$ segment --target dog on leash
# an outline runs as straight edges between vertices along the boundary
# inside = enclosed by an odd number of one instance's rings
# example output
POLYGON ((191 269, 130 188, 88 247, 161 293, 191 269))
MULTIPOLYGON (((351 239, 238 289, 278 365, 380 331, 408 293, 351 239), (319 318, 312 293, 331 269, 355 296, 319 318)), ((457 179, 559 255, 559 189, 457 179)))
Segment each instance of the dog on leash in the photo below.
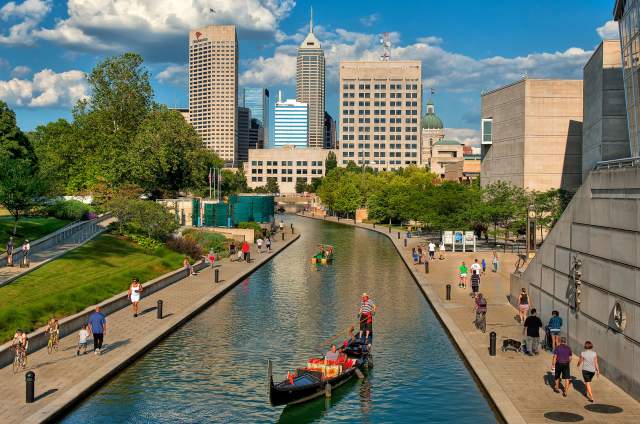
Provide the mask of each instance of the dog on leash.
POLYGON ((522 347, 522 343, 516 340, 512 339, 504 339, 506 340, 503 340, 501 351, 504 352, 509 351, 520 352, 522 347))

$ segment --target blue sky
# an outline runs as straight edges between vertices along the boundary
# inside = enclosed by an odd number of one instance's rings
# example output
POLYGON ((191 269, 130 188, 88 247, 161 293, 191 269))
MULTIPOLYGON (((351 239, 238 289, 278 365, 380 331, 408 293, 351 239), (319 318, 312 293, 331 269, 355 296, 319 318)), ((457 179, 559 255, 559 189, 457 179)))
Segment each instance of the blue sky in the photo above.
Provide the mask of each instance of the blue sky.
POLYGON ((531 77, 581 78, 583 65, 602 38, 617 38, 617 25, 610 21, 614 0, 473 1, 329 0, 317 1, 271 0, 59 0, 0 0, 0 97, 16 110, 19 124, 25 131, 60 117, 69 118, 71 106, 79 98, 90 95, 82 74, 104 57, 128 51, 141 53, 151 73, 157 101, 170 105, 187 106, 186 54, 188 28, 214 23, 232 23, 238 26, 240 49, 240 85, 269 87, 273 98, 280 88, 286 97, 295 97, 295 49, 308 29, 309 9, 313 5, 316 33, 324 47, 327 63, 327 110, 336 118, 338 93, 337 68, 340 59, 376 59, 380 53, 378 39, 381 32, 390 32, 392 39, 392 59, 417 59, 423 62, 423 80, 426 87, 434 86, 437 112, 449 130, 447 136, 465 140, 476 140, 479 123, 480 92, 520 78, 525 72, 531 77))

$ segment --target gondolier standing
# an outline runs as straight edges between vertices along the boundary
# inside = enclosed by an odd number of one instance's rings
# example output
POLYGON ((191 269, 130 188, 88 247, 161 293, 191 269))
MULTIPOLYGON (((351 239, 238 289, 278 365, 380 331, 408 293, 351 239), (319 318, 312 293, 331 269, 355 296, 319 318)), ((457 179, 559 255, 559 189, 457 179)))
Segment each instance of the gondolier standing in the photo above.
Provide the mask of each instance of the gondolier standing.
POLYGON ((377 309, 376 305, 371 301, 367 293, 363 293, 362 300, 359 311, 360 330, 359 335, 360 339, 364 330, 365 334, 365 341, 368 340, 369 336, 372 332, 373 316, 377 309))

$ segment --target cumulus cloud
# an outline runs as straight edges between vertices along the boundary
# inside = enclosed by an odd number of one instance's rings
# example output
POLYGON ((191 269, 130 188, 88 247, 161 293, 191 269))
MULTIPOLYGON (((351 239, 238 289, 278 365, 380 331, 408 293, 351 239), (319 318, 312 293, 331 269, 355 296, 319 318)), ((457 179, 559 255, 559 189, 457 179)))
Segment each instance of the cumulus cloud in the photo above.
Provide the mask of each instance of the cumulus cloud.
POLYGON ((75 70, 57 73, 49 69, 45 69, 36 73, 31 80, 15 78, 7 81, 0 81, 0 99, 12 105, 20 107, 45 107, 68 106, 72 105, 78 100, 88 98, 88 89, 84 72, 75 70))
POLYGON ((31 73, 31 69, 27 66, 17 66, 12 70, 11 75, 12 78, 21 78, 26 76, 30 74, 31 73))
POLYGON ((379 21, 380 17, 379 13, 374 13, 367 16, 360 18, 360 22, 363 26, 367 27, 371 27, 372 26, 377 22, 379 21))
POLYGON ((188 81, 188 65, 170 65, 162 71, 157 74, 155 78, 162 84, 185 85, 188 81))
POLYGON ((604 40, 611 39, 619 39, 619 28, 618 23, 611 19, 601 26, 596 29, 596 31, 600 37, 604 40))
POLYGON ((480 147, 480 131, 476 129, 466 128, 445 128, 445 139, 451 139, 456 140, 465 145, 476 147, 480 147))
POLYGON ((9 28, 8 34, 0 34, 0 44, 11 45, 33 45, 35 40, 32 35, 35 29, 51 9, 51 0, 26 0, 22 3, 10 2, 4 5, 0 10, 0 19, 3 21, 12 21, 14 22, 9 28))
POLYGON ((286 49, 278 48, 272 57, 261 57, 254 59, 248 60, 249 69, 242 74, 239 80, 240 84, 247 85, 267 86, 272 85, 295 85, 296 67, 296 58, 295 53, 285 53, 286 49))
POLYGON ((144 55, 146 60, 158 62, 182 62, 186 56, 187 35, 189 30, 196 27, 214 24, 235 24, 241 37, 277 38, 279 21, 287 16, 295 4, 295 0, 218 0, 214 2, 207 0, 178 1, 172 0, 112 0, 108 2, 101 0, 68 0, 68 18, 58 21, 54 27, 40 29, 34 32, 36 36, 59 44, 68 48, 83 51, 101 51, 118 52, 126 50, 135 50, 144 55), (210 8, 216 9, 211 13, 210 8))

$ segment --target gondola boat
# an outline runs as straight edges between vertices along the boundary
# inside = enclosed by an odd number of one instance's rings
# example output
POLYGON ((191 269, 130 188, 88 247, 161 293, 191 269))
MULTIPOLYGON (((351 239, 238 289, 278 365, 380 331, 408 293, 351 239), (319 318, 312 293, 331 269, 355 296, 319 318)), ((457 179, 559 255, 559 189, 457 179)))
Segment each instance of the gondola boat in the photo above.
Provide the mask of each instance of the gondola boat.
POLYGON ((302 403, 320 397, 330 395, 331 391, 351 380, 354 376, 363 377, 361 370, 369 363, 369 357, 368 350, 363 346, 358 346, 359 342, 355 338, 343 351, 348 354, 344 362, 334 361, 326 361, 322 359, 310 359, 306 367, 297 369, 294 373, 289 373, 286 379, 278 383, 274 383, 272 373, 272 362, 268 360, 268 371, 269 401, 272 406, 286 405, 302 403), (359 357, 351 357, 348 352, 351 352, 359 357))

